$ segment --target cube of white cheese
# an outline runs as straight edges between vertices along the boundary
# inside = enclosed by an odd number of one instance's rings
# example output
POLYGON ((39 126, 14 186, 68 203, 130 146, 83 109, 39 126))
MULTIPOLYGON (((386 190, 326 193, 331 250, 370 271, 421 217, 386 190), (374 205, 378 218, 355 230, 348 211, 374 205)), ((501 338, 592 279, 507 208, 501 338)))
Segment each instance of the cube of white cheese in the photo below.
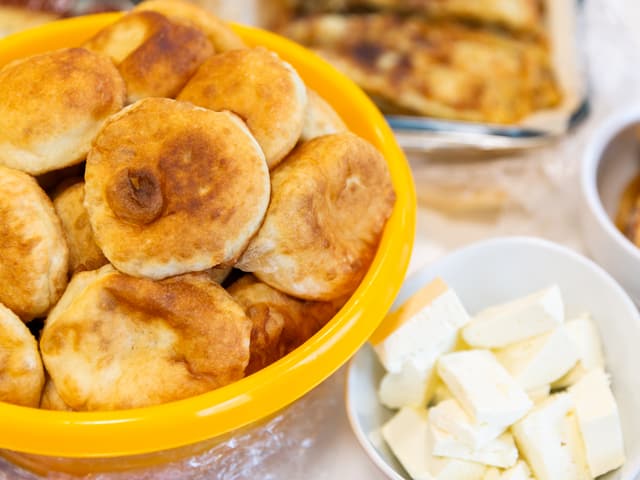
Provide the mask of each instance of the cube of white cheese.
POLYGON ((506 470, 503 470, 493 467, 486 470, 483 480, 532 480, 531 473, 529 468, 525 461, 519 460, 516 465, 506 470))
POLYGON ((551 383, 566 374, 578 362, 578 352, 563 324, 562 325, 552 331, 508 346, 494 351, 498 360, 525 390, 533 390, 551 383))
POLYGON ((397 310, 389 314, 370 340, 381 362, 388 372, 400 373, 405 363, 412 362, 417 371, 425 371, 433 366, 440 355, 453 349, 457 342, 459 329, 470 321, 469 316, 456 294, 442 280, 437 279, 412 296, 397 310))
POLYGON ((432 426, 436 427, 452 435, 460 442, 466 445, 473 450, 479 449, 483 447, 500 436, 506 429, 507 425, 481 423, 466 413, 459 403, 454 399, 448 399, 429 409, 429 420, 432 426))
POLYGON ((586 466, 582 444, 575 434, 576 424, 574 416, 569 414, 574 406, 571 395, 567 393, 554 395, 537 406, 521 420, 512 427, 512 431, 521 454, 527 462, 537 480, 591 480, 592 478, 586 466))
POLYGON ((604 358, 603 351, 599 334, 597 327, 588 313, 584 313, 576 318, 566 323, 565 327, 570 338, 577 349, 579 362, 567 374, 552 384, 553 388, 557 389, 566 388, 576 383, 586 373, 596 368, 604 368, 604 358))
POLYGON ((551 392, 551 384, 547 384, 533 389, 525 391, 534 404, 538 404, 545 400, 550 396, 551 392))
POLYGON ((609 379, 603 370, 598 368, 585 375, 578 383, 571 387, 570 391, 574 398, 576 415, 586 452, 586 457, 590 472, 595 477, 606 473, 621 466, 625 460, 623 438, 618 408, 609 385, 609 379))
POLYGON ((472 321, 463 329, 462 334, 464 341, 471 346, 479 348, 501 348, 520 341, 551 331, 564 322, 564 306, 560 290, 557 284, 519 299, 485 309, 473 317, 472 321))
POLYGON ((426 410, 409 407, 404 407, 390 420, 383 426, 382 433, 385 440, 396 457, 414 480, 481 480, 486 468, 481 464, 459 460, 439 458, 432 455, 433 448, 430 436, 426 410))
POLYGON ((431 368, 421 371, 415 368, 412 362, 407 362, 400 373, 386 373, 380 384, 378 392, 378 396, 381 403, 389 408, 396 409, 406 406, 426 406, 434 393, 438 380, 435 372, 435 368, 431 368))
POLYGON ((456 352, 444 355, 439 359, 437 371, 443 381, 467 413, 480 423, 493 425, 497 427, 507 427, 525 415, 534 405, 525 392, 508 373, 491 352, 486 350, 469 350, 456 352))
POLYGON ((511 434, 507 432, 478 449, 474 449, 456 439, 453 435, 438 428, 431 424, 430 431, 433 441, 433 455, 438 456, 475 462, 485 465, 506 468, 514 466, 518 458, 518 451, 511 434))

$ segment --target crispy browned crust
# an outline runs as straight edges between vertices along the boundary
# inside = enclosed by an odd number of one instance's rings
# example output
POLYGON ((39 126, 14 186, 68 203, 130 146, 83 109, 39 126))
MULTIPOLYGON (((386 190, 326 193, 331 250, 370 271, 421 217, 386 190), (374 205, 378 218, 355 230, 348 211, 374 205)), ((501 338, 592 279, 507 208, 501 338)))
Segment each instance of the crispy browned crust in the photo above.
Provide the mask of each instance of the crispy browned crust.
POLYGON ((203 64, 196 74, 188 83, 177 98, 215 111, 228 110, 233 112, 243 119, 264 151, 268 165, 272 168, 279 163, 298 141, 302 130, 307 102, 306 87, 296 71, 282 60, 274 53, 262 48, 231 51, 213 56, 203 64))
POLYGON ((175 97, 203 62, 214 53, 214 48, 203 32, 192 26, 172 22, 162 15, 152 11, 131 12, 100 31, 84 44, 85 48, 108 56, 113 60, 126 83, 128 104, 147 97, 175 97))
POLYGON ((0 166, 0 240, 0 301, 26 321, 45 314, 55 303, 62 294, 67 284, 68 250, 61 225, 50 200, 39 186, 33 177, 19 171, 0 166))
POLYGON ((366 272, 377 248, 384 224, 391 213, 395 199, 395 195, 386 163, 380 152, 372 145, 356 135, 345 133, 318 137, 297 147, 285 161, 272 172, 272 197, 264 223, 235 267, 255 274, 260 280, 292 296, 312 300, 331 300, 352 293, 366 272))
POLYGON ((10 310, 0 303, 0 401, 25 406, 38 407, 44 382, 44 372, 36 340, 21 320, 10 310))
POLYGON ((315 50, 354 80, 370 94, 407 112, 429 116, 474 121, 497 123, 514 123, 536 110, 553 107, 560 103, 561 97, 546 46, 533 41, 520 40, 489 30, 469 27, 459 23, 430 21, 415 17, 403 17, 386 14, 368 14, 347 16, 333 15, 311 16, 292 22, 282 33, 315 50))
POLYGON ((73 411, 73 409, 66 404, 62 399, 57 391, 55 385, 51 379, 47 378, 45 382, 40 401, 40 408, 48 410, 67 411, 73 411))
POLYGON ((86 270, 95 270, 108 263, 101 250, 96 243, 84 203, 84 182, 80 179, 65 182, 55 191, 52 198, 54 208, 62 226, 69 249, 69 270, 70 274, 86 270))
POLYGON ((260 281, 254 275, 246 275, 229 286, 228 291, 243 308, 252 322, 250 360, 246 370, 247 375, 255 372, 269 365, 301 345, 326 324, 340 308, 341 302, 319 302, 299 300, 277 290, 260 281))
POLYGON ((108 265, 97 271, 79 273, 73 279, 66 293, 47 319, 41 338, 41 348, 44 362, 62 401, 75 410, 110 410, 148 406, 188 397, 209 391, 242 378, 249 359, 251 323, 241 308, 224 289, 203 274, 190 274, 157 282, 120 274, 108 265))
POLYGON ((469 20, 482 23, 504 26, 515 31, 537 32, 544 27, 544 6, 542 0, 477 0, 327 0, 284 0, 283 9, 293 15, 301 15, 323 13, 351 12, 366 9, 388 12, 422 15, 434 18, 458 19, 469 20))
POLYGON ((245 45, 241 38, 223 21, 210 12, 188 1, 178 0, 148 0, 141 3, 134 8, 134 11, 154 11, 164 15, 174 21, 196 27, 206 34, 209 40, 217 52, 222 52, 230 50, 244 48, 245 45))
POLYGON ((79 48, 70 48, 28 57, 11 63, 0 70, 0 163, 32 174, 39 174, 78 163, 84 160, 93 138, 108 116, 120 110, 124 104, 125 92, 124 82, 114 65, 107 57, 79 48))
POLYGON ((262 221, 268 204, 270 191, 268 170, 262 151, 241 120, 229 112, 215 112, 174 100, 150 98, 136 103, 110 119, 98 136, 88 157, 85 175, 85 203, 97 243, 111 263, 125 273, 157 279, 188 272, 205 270, 221 264, 232 263, 242 252, 262 221))

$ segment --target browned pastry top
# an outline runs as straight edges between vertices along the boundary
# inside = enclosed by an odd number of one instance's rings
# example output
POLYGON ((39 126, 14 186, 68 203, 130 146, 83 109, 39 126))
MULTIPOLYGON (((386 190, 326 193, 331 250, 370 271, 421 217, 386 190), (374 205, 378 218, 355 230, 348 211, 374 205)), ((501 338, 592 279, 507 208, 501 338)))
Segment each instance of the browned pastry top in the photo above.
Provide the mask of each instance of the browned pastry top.
POLYGON ((92 140, 107 117, 121 109, 124 103, 125 91, 124 82, 114 65, 107 57, 79 48, 70 48, 33 56, 12 62, 0 69, 0 163, 32 174, 39 174, 81 162, 87 154, 92 140))
POLYGON ((213 47, 203 32, 192 26, 172 22, 162 15, 152 11, 131 12, 114 23, 104 28, 84 44, 85 48, 109 56, 117 66, 126 83, 128 102, 132 103, 145 97, 175 97, 203 62, 214 53, 213 47))
POLYGON ((192 271, 201 271, 220 264, 232 262, 243 250, 261 223, 269 201, 270 190, 268 169, 261 150, 240 119, 231 113, 206 110, 187 103, 167 99, 149 98, 136 103, 110 119, 98 136, 88 157, 85 176, 85 203, 97 243, 116 268, 131 275, 162 278, 192 271))
POLYGON ((301 345, 320 329, 338 310, 342 303, 335 302, 317 302, 300 300, 287 295, 259 281, 252 275, 246 275, 228 287, 228 291, 239 304, 244 308, 245 312, 252 322, 251 343, 251 351, 250 360, 246 370, 246 374, 251 374, 269 365, 301 345))
POLYGON ((62 400, 74 410, 109 410, 147 406, 184 398, 206 392, 242 378, 248 361, 251 323, 237 303, 218 285, 203 274, 189 274, 157 282, 120 274, 109 265, 97 271, 79 273, 73 279, 63 297, 47 319, 40 343, 44 362, 62 400))
POLYGON ((36 340, 21 320, 10 310, 0 303, 0 402, 6 402, 19 405, 35 407, 39 405, 40 397, 44 382, 44 372, 36 340))
POLYGON ((24 320, 28 321, 35 317, 45 315, 62 294, 67 284, 68 250, 63 231, 50 199, 38 185, 34 178, 22 172, 0 166, 0 303, 3 303, 24 320))
POLYGON ((235 50, 213 56, 203 64, 195 75, 176 98, 216 111, 227 110, 232 111, 243 119, 262 148, 270 169, 278 164, 297 142, 302 130, 307 102, 306 87, 296 71, 274 53, 262 48, 235 50))
POLYGON ((241 38, 224 22, 214 15, 186 0, 148 0, 141 3, 134 8, 134 11, 154 11, 164 15, 174 21, 195 27, 203 31, 217 52, 223 52, 229 50, 244 48, 245 45, 241 38))
POLYGON ((376 250, 383 227, 393 208, 395 196, 386 162, 379 151, 364 139, 350 133, 344 133, 318 137, 297 147, 272 174, 272 198, 264 223, 237 264, 237 268, 253 273, 262 281, 293 296, 313 300, 329 300, 351 294, 362 279, 376 250))

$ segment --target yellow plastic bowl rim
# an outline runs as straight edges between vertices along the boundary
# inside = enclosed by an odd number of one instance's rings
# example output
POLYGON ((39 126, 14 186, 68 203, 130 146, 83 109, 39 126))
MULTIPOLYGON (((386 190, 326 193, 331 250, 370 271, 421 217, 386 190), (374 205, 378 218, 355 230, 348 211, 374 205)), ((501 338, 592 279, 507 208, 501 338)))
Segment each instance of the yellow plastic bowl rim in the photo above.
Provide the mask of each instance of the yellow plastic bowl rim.
MULTIPOLYGON (((231 25, 249 46, 261 45, 274 51, 296 68, 307 84, 330 102, 353 131, 375 144, 387 159, 397 197, 393 213, 387 224, 377 253, 368 272, 355 293, 335 317, 320 331, 296 350, 268 367, 235 383, 195 397, 152 407, 108 412, 55 412, 0 403, 0 448, 40 455, 76 458, 112 457, 134 455, 167 450, 207 440, 266 418, 299 398, 333 373, 350 358, 374 331, 390 307, 401 285, 409 262, 415 231, 415 192, 409 166, 384 118, 364 93, 351 81, 313 53, 294 43, 272 33, 245 26, 231 25)), ((78 46, 103 27, 117 20, 121 13, 108 13, 57 21, 0 40, 0 67, 17 58, 59 48, 78 46)))

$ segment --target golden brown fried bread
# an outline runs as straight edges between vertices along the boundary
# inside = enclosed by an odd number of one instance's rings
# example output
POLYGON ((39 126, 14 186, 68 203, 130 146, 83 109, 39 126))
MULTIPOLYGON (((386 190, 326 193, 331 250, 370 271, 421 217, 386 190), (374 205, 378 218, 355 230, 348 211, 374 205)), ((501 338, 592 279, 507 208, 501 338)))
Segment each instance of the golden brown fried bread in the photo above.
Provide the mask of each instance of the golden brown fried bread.
POLYGON ((230 110, 243 119, 264 151, 269 168, 274 168, 294 146, 300 137, 304 121, 307 98, 306 88, 302 80, 294 69, 275 54, 263 48, 256 48, 231 51, 213 56, 202 65, 177 98, 215 111, 230 110))
POLYGON ((37 343, 30 331, 18 317, 10 310, 0 303, 0 401, 19 405, 35 407, 39 405, 41 393, 44 383, 44 372, 37 343))
POLYGON ((57 391, 56 387, 52 380, 49 377, 45 382, 40 401, 40 408, 48 410, 70 411, 74 410, 64 402, 57 391))
POLYGON ((416 16, 405 17, 385 14, 333 15, 329 14, 302 18, 293 22, 282 32, 294 40, 313 49, 357 83, 370 94, 401 112, 461 120, 509 124, 517 122, 534 111, 557 106, 562 96, 553 71, 549 52, 544 44, 510 37, 489 29, 474 28, 461 23, 432 21, 416 16))
POLYGON ((292 5, 297 13, 303 14, 344 11, 367 8, 404 13, 415 13, 431 17, 459 19, 466 19, 478 22, 501 25, 519 31, 538 32, 543 26, 543 9, 542 0, 403 0, 288 0, 292 5))
POLYGON ((57 189, 53 196, 53 205, 62 226, 69 249, 69 270, 71 274, 85 270, 95 270, 108 263, 101 250, 96 243, 84 203, 84 182, 77 178, 75 181, 65 182, 57 189))
POLYGON ((299 141, 307 141, 319 136, 336 133, 349 132, 348 128, 342 119, 329 103, 324 100, 318 93, 311 89, 308 89, 308 99, 303 128, 299 141))
POLYGON ((125 88, 123 80, 113 64, 108 58, 81 48, 70 48, 33 56, 10 63, 0 70, 0 164, 34 174, 39 174, 81 162, 87 154, 93 139, 107 117, 121 109, 125 98, 125 88))
POLYGON ((247 375, 255 372, 269 365, 301 345, 321 328, 333 317, 340 307, 337 303, 306 301, 293 298, 261 282, 254 275, 245 275, 230 286, 227 290, 237 302, 244 308, 245 312, 252 322, 250 358, 246 371, 247 375))
POLYGON ((63 402, 75 410, 113 410, 154 405, 204 393, 242 378, 249 359, 251 323, 241 308, 224 289, 203 274, 190 274, 159 281, 126 276, 108 265, 96 271, 80 273, 74 276, 65 294, 47 318, 40 343, 44 364, 63 402))
POLYGON ((50 200, 38 185, 34 178, 20 171, 0 166, 0 302, 8 307, 25 321, 44 315, 62 294, 67 284, 68 250, 61 225, 50 200))
POLYGON ((239 269, 253 273, 261 280, 275 288, 296 297, 312 300, 330 300, 352 293, 364 275, 376 250, 383 227, 393 208, 395 196, 386 162, 381 154, 373 145, 353 134, 344 133, 319 137, 301 145, 272 173, 272 198, 263 224, 236 265, 239 269))
POLYGON ((167 17, 173 21, 198 28, 207 35, 207 37, 217 52, 221 52, 229 50, 244 48, 245 44, 239 36, 235 34, 231 28, 224 22, 212 13, 204 9, 199 7, 188 1, 180 0, 148 0, 134 7, 134 11, 155 11, 167 17))
POLYGON ((270 190, 268 169, 261 149, 242 121, 230 112, 215 112, 170 99, 149 98, 139 101, 111 118, 98 135, 88 156, 85 175, 85 201, 96 242, 113 265, 124 273, 158 279, 189 272, 205 270, 224 263, 230 264, 239 256, 261 224, 269 201, 270 190))
POLYGON ((199 67, 215 50, 205 35, 197 28, 169 21, 164 15, 151 11, 132 12, 103 29, 83 45, 85 48, 109 56, 117 66, 126 84, 128 104, 147 97, 175 97, 199 67))

